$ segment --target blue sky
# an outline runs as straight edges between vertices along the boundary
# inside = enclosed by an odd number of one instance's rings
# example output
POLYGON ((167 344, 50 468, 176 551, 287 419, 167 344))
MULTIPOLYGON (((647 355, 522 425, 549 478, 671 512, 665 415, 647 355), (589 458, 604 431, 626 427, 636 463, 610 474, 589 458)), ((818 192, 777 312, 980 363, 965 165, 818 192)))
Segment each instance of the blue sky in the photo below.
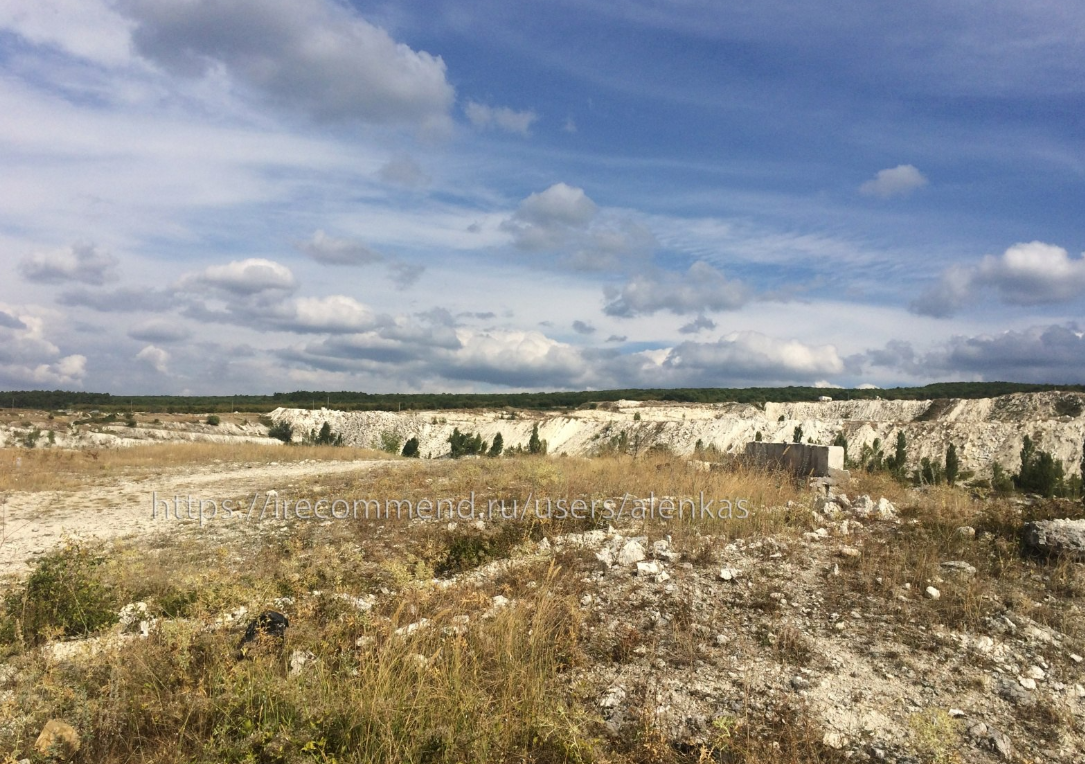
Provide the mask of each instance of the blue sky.
POLYGON ((1067 2, 695 2, 345 2, 326 0, 7 0, 0 9, 0 258, 0 388, 80 388, 135 393, 237 393, 307 388, 406 391, 812 384, 889 386, 958 379, 1085 383, 1085 221, 1085 7, 1067 2))

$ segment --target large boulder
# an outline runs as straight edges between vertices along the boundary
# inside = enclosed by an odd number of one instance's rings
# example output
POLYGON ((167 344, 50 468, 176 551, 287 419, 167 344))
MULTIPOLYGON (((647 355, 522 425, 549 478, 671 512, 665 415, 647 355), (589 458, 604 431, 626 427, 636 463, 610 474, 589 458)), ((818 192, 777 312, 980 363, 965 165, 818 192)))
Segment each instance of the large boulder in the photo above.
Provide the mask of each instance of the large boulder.
POLYGON ((1026 523, 1023 528, 1024 543, 1030 548, 1038 552, 1049 555, 1066 556, 1074 560, 1085 561, 1085 520, 1056 519, 1054 520, 1038 521, 1026 523))

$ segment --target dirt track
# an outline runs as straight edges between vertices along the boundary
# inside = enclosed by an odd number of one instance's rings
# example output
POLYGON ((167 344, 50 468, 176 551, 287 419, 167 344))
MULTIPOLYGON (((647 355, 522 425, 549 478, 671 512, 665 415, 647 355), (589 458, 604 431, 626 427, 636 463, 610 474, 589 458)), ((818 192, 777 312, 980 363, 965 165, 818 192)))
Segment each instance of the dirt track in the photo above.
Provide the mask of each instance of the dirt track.
POLYGON ((239 514, 230 521, 207 520, 202 528, 198 519, 179 519, 162 517, 164 505, 160 504, 157 519, 152 512, 152 497, 192 497, 217 500, 251 498, 256 494, 281 489, 298 480, 309 480, 324 475, 370 470, 378 466, 389 468, 398 462, 383 460, 345 462, 313 461, 280 464, 185 466, 156 471, 152 474, 136 471, 122 477, 96 478, 78 491, 13 492, 7 495, 5 504, 0 509, 0 576, 27 571, 29 561, 67 539, 111 539, 162 534, 204 532, 218 536, 258 531, 257 520, 249 521, 239 514))

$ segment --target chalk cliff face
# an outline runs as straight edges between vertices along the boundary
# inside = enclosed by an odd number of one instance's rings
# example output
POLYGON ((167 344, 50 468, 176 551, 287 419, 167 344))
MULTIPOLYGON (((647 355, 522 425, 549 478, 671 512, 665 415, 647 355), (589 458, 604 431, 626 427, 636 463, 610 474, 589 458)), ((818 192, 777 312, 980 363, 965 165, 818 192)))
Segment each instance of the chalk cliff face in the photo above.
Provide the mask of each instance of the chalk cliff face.
POLYGON ((1078 473, 1085 433, 1085 395, 1073 393, 1033 393, 972 400, 950 399, 915 401, 864 400, 805 403, 767 403, 763 408, 749 404, 680 404, 628 401, 599 404, 598 408, 559 413, 493 411, 349 412, 330 410, 277 409, 270 414, 273 421, 290 421, 298 435, 320 428, 326 420, 347 445, 380 447, 382 434, 419 439, 421 456, 433 458, 448 454, 448 437, 454 428, 479 434, 489 443, 500 432, 506 449, 527 445, 534 424, 538 424, 540 437, 548 442, 550 454, 591 455, 623 437, 628 449, 664 446, 680 454, 692 454, 698 441, 726 452, 740 453, 759 431, 765 441, 791 441, 796 427, 802 427, 803 439, 828 446, 841 431, 847 439, 849 456, 857 456, 863 446, 879 438, 885 455, 892 455, 898 431, 905 432, 910 467, 916 467, 924 456, 941 462, 950 443, 956 444, 961 469, 987 475, 995 461, 1012 471, 1017 469, 1023 435, 1029 435, 1038 446, 1063 461, 1069 475, 1078 473))

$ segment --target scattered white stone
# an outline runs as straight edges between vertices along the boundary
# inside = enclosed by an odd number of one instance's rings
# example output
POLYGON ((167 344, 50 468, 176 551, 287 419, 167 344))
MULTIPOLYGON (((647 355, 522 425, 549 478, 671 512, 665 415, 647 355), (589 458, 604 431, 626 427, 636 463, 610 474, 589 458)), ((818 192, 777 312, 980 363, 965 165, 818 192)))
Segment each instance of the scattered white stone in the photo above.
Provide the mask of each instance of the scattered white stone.
POLYGON ((1071 653, 1069 657, 1074 662, 1079 664, 1083 662, 1083 657, 1077 654, 1071 653))
POLYGON ((394 633, 397 636, 406 636, 415 632, 428 626, 430 622, 429 619, 423 618, 418 621, 396 629, 394 633))
POLYGON ((953 560, 940 563, 940 567, 950 572, 956 573, 968 576, 973 576, 977 574, 977 569, 966 561, 953 560))
POLYGON ((646 554, 642 545, 637 540, 630 540, 622 547, 617 556, 617 564, 624 566, 629 566, 646 559, 646 554))
POLYGON ((893 504, 883 497, 879 499, 876 508, 876 514, 883 519, 897 519, 897 511, 893 504))
POLYGON ((669 580, 670 580, 670 576, 665 570, 661 570, 659 574, 656 575, 654 580, 658 584, 664 583, 669 580))
POLYGON ((538 548, 539 552, 544 554, 549 552, 551 549, 551 545, 548 539, 545 537, 538 542, 538 548))
POLYGON ((925 594, 929 599, 936 600, 940 598, 941 594, 940 590, 939 590, 933 586, 928 586, 925 590, 925 594))
POLYGON ((306 665, 316 660, 315 654, 307 650, 294 650, 291 654, 289 661, 289 674, 293 676, 300 674, 306 665))
POLYGON ((826 732, 823 738, 823 744, 831 748, 838 750, 842 749, 846 743, 846 738, 840 732, 829 731, 831 732, 826 732))
POLYGON ((850 546, 841 546, 838 550, 838 554, 842 557, 855 559, 861 557, 861 552, 858 548, 850 546))
POLYGON ((961 526, 956 529, 955 533, 959 536, 967 538, 975 538, 976 532, 974 528, 970 526, 961 526))
POLYGON ((657 576, 663 572, 663 566, 657 561, 651 561, 643 562, 637 562, 637 576, 657 576))
POLYGON ((1019 684, 1024 688, 1028 690, 1036 690, 1037 686, 1036 680, 1030 677, 1019 677, 1018 680, 1019 684))
POLYGON ((737 569, 729 568, 722 568, 719 573, 719 578, 724 581, 731 581, 735 580, 739 577, 740 573, 737 569))
POLYGON ((1034 680, 1041 681, 1046 678, 1046 672, 1038 666, 1031 666, 1027 672, 1027 676, 1034 680))
POLYGON ((599 702, 599 707, 605 709, 611 709, 616 708, 622 704, 626 697, 626 692, 622 686, 613 686, 604 693, 599 702))

